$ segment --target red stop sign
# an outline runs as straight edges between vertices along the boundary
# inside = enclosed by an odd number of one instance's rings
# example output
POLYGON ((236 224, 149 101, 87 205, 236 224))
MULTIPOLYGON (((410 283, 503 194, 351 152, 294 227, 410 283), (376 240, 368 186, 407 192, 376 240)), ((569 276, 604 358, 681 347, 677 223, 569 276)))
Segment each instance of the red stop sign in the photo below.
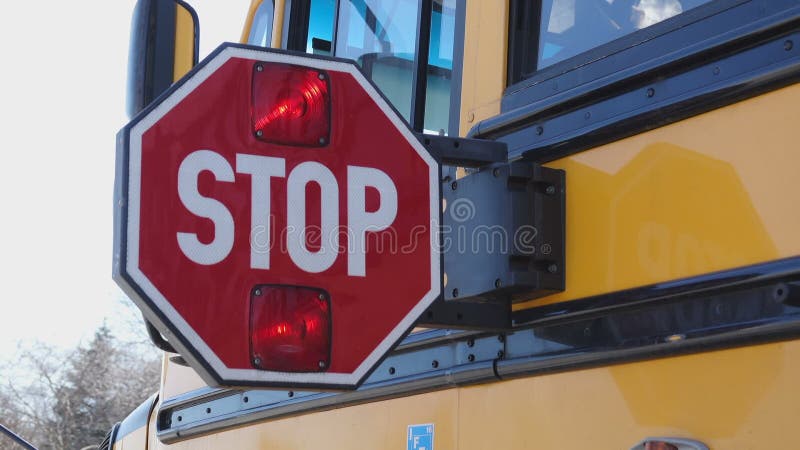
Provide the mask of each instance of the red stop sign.
MULTIPOLYGON (((439 166, 377 90, 352 63, 252 49, 225 44, 119 133, 116 194, 114 275, 117 282, 208 383, 222 385, 356 387, 441 293, 438 231, 440 214, 439 166), (322 307, 313 320, 302 319, 298 343, 317 332, 324 341, 319 366, 282 368, 267 352, 259 353, 260 338, 290 337, 280 317, 290 313, 274 299, 296 298, 296 292, 318 294, 322 307), (290 67, 298 79, 318 77, 299 98, 278 89, 272 96, 259 93, 262 77, 290 67), (296 133, 295 120, 315 122, 301 125, 302 133, 296 133), (319 109, 311 95, 324 97, 319 109), (288 124, 283 128, 272 119, 279 117, 288 124), (327 321, 321 329, 316 322, 320 316, 327 321)), ((268 77, 265 90, 274 84, 268 77)))

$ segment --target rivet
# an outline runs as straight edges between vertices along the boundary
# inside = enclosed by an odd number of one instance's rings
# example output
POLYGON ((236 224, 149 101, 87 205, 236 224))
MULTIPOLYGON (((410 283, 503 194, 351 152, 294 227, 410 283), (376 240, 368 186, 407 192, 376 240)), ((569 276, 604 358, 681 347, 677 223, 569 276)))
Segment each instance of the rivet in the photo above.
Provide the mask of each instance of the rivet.
POLYGON ((475 339, 469 339, 467 342, 467 346, 469 347, 473 347, 475 343, 474 340, 475 339))
POLYGON ((249 398, 246 396, 243 397, 243 402, 246 403, 250 402, 249 401, 249 398))
POLYGON ((588 110, 586 113, 585 111, 584 118, 588 120, 589 119, 591 118, 591 114, 588 110))
POLYGON ((499 177, 500 173, 500 169, 498 168, 494 168, 492 172, 494 177, 499 177))
POLYGON ((325 361, 320 361, 319 360, 318 365, 320 369, 324 369, 326 366, 326 365, 325 361))
POLYGON ((321 293, 317 295, 319 300, 324 300, 326 299, 325 294, 321 293))
POLYGON ((458 185, 457 181, 453 181, 451 184, 451 189, 453 190, 457 190, 458 185))
POLYGON ((324 80, 326 78, 324 73, 319 73, 318 77, 320 80, 324 80))
POLYGON ((456 288, 455 287, 452 291, 452 297, 458 297, 459 294, 459 290, 456 288))
POLYGON ((542 126, 537 126, 536 129, 536 134, 541 136, 543 134, 543 130, 544 131, 542 126))
POLYGON ((652 98, 655 94, 655 92, 654 88, 648 88, 646 92, 646 94, 648 98, 652 98))
POLYGON ((327 141, 328 140, 324 137, 320 137, 319 140, 318 139, 320 145, 325 145, 327 141))
POLYGON ((476 359, 475 358, 474 354, 469 354, 467 360, 468 358, 468 361, 472 362, 476 359))
POLYGON ((256 290, 255 288, 254 295, 256 296, 260 296, 262 295, 262 291, 261 290, 257 288, 256 290))
POLYGON ((719 75, 720 73, 720 68, 718 67, 714 67, 713 72, 714 75, 719 75))
POLYGON ((495 280, 494 283, 495 288, 500 288, 502 285, 502 283, 500 279, 499 278, 495 280))
POLYGON ((784 43, 784 49, 787 51, 789 51, 793 49, 793 41, 791 40, 786 40, 784 43))
POLYGON ((667 336, 665 339, 666 342, 678 342, 683 340, 687 337, 686 336, 682 334, 672 334, 674 335, 667 336))
POLYGON ((552 273, 556 273, 558 270, 558 266, 555 264, 550 264, 547 268, 548 272, 552 273))
POLYGON ((212 410, 210 409, 212 408, 206 408, 206 413, 209 414, 210 414, 212 410))
POLYGON ((440 363, 436 360, 433 360, 432 363, 432 367, 434 368, 438 368, 439 364, 440 363))
POLYGON ((500 349, 497 353, 497 357, 501 359, 504 357, 504 352, 501 350, 500 349))
POLYGON ((474 112, 469 112, 467 115, 467 121, 471 123, 472 122, 475 120, 475 116, 474 112))
POLYGON ((262 362, 260 358, 257 357, 253 359, 253 361, 254 365, 259 366, 261 365, 261 361, 262 362))
POLYGON ((256 66, 256 70, 259 72, 262 72, 263 70, 263 66, 261 64, 257 64, 256 66))
POLYGON ((502 343, 505 342, 505 336, 501 334, 502 335, 498 335, 497 340, 498 338, 498 341, 502 343))
POLYGON ((294 395, 295 395, 293 391, 289 391, 288 393, 288 397, 294 397, 294 395))
POLYGON ((545 191, 547 195, 552 195, 556 193, 556 189, 555 186, 551 185, 550 185, 546 187, 545 191))
POLYGON ((263 131, 261 130, 257 130, 256 132, 256 136, 261 137, 263 136, 263 131))
POLYGON ((396 370, 394 367, 390 367, 389 370, 389 374, 391 375, 395 374, 396 370))

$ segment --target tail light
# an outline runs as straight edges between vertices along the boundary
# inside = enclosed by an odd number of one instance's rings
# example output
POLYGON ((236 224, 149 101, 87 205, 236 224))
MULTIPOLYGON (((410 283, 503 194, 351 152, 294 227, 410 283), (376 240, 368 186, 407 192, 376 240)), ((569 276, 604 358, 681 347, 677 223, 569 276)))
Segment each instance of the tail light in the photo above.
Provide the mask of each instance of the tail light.
POLYGON ((326 73, 315 69, 278 63, 265 63, 259 62, 254 65, 252 88, 251 116, 253 132, 257 139, 267 142, 278 144, 311 147, 326 146, 330 139, 330 95, 329 80, 326 73))
POLYGON ((256 369, 286 372, 317 372, 324 371, 329 367, 331 339, 331 317, 329 297, 323 290, 292 286, 270 285, 262 285, 254 288, 251 294, 250 337, 251 360, 256 369))

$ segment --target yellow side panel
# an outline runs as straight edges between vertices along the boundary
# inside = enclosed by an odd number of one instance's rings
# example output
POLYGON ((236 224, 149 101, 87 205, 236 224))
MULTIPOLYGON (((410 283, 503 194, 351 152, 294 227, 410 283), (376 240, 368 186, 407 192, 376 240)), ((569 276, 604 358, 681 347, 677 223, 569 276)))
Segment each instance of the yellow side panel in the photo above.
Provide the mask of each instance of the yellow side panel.
POLYGON ((120 440, 114 444, 113 449, 116 450, 143 450, 147 448, 148 434, 148 427, 144 426, 134 431, 129 433, 120 440))
POLYGON ((169 356, 176 356, 165 352, 162 367, 162 372, 160 394, 160 399, 167 399, 175 397, 181 394, 208 386, 206 384, 194 370, 186 366, 173 363, 169 360, 169 356))
POLYGON ((567 170, 566 292, 516 306, 517 309, 578 298, 777 259, 800 254, 800 208, 794 208, 792 199, 800 189, 799 165, 800 117, 800 86, 796 85, 556 161, 548 165, 567 170))
POLYGON ((401 450, 406 448, 407 425, 432 423, 435 427, 434 450, 538 449, 543 450, 627 449, 644 438, 658 436, 693 438, 707 444, 713 449, 800 449, 800 434, 793 432, 800 414, 800 341, 792 341, 519 379, 448 390, 259 423, 195 438, 167 446, 151 438, 151 448, 177 449, 257 449, 286 450, 309 449, 350 450, 356 448, 401 450))
POLYGON ((506 85, 506 54, 505 49, 508 19, 508 2, 503 0, 466 1, 466 15, 464 53, 464 67, 462 79, 461 122, 460 136, 465 135, 472 126, 481 120, 494 116, 500 112, 500 103, 499 94, 506 85))
POLYGON ((158 447, 172 450, 193 449, 259 449, 282 450, 315 449, 405 449, 407 426, 412 424, 435 423, 435 449, 457 449, 457 434, 456 419, 458 412, 458 390, 448 390, 417 396, 298 416, 219 433, 166 446, 162 444, 158 447))
POLYGON ((663 436, 693 438, 708 444, 712 449, 800 449, 800 435, 793 432, 800 413, 800 390, 796 387, 800 374, 800 344, 796 341, 637 363, 523 379, 463 389, 459 401, 460 450, 499 449, 627 449, 646 437, 663 436))
POLYGON ((177 6, 175 37, 175 59, 173 69, 173 81, 176 81, 183 77, 193 67, 194 59, 194 24, 192 16, 184 7, 177 6))

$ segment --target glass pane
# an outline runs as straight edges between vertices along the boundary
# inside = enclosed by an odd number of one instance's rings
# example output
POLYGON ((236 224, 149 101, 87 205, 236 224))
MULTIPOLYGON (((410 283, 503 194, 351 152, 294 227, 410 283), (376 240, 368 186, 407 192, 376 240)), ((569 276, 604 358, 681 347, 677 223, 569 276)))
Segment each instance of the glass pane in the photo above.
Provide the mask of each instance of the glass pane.
POLYGON ((273 19, 273 12, 274 6, 272 0, 264 0, 255 12, 248 39, 248 44, 256 45, 265 47, 269 47, 271 43, 273 19))
POLYGON ((712 0, 543 0, 542 5, 538 62, 538 68, 543 68, 640 29, 645 28, 703 4, 712 0))
POLYGON ((310 9, 309 27, 306 48, 307 53, 317 54, 330 56, 333 37, 335 6, 336 0, 311 0, 310 9))
POLYGON ((418 0, 342 0, 340 4, 335 51, 336 56, 354 59, 405 118, 409 119, 411 110, 413 73, 415 58, 418 0))
POLYGON ((424 126, 425 130, 437 134, 451 134, 448 129, 449 120, 454 37, 456 0, 435 0, 433 4, 427 85, 426 96, 426 104, 424 126))

